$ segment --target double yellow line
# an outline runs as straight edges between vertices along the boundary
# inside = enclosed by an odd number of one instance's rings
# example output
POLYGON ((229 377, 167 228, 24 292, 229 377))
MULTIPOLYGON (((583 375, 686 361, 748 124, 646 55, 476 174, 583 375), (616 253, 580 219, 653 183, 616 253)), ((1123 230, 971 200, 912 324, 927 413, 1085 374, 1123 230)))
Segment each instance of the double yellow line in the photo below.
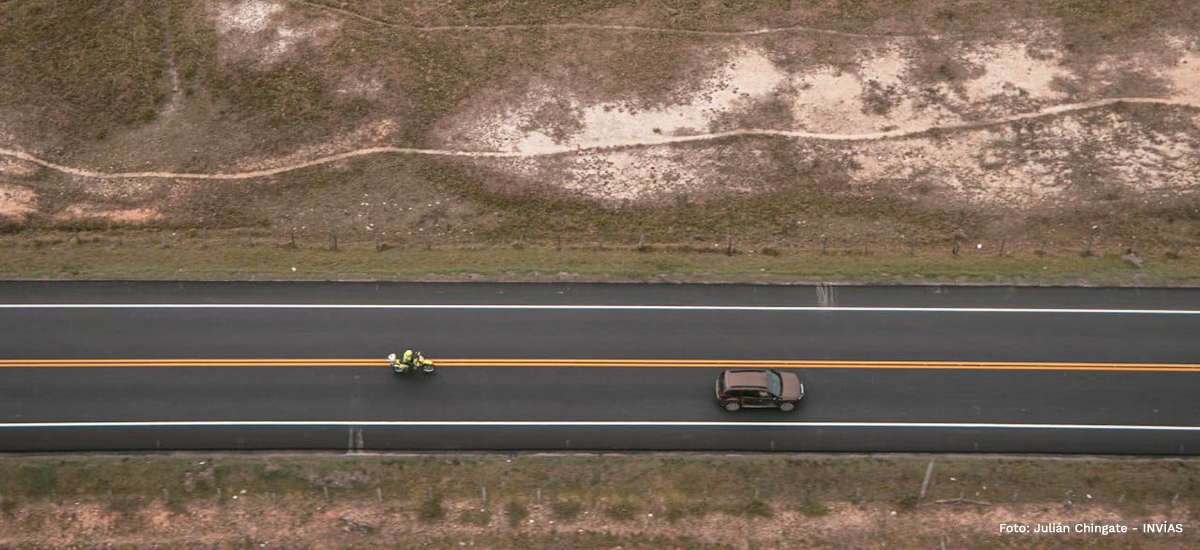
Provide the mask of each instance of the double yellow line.
MULTIPOLYGON (((572 368, 592 367, 611 368, 631 367, 642 368, 762 368, 793 369, 879 369, 1008 370, 1190 372, 1200 373, 1200 364, 1150 363, 1015 362, 907 361, 760 360, 682 360, 660 359, 434 359, 438 367, 549 367, 572 368)), ((353 359, 0 359, 0 368, 101 367, 385 367, 388 362, 382 358, 357 358, 353 359)))

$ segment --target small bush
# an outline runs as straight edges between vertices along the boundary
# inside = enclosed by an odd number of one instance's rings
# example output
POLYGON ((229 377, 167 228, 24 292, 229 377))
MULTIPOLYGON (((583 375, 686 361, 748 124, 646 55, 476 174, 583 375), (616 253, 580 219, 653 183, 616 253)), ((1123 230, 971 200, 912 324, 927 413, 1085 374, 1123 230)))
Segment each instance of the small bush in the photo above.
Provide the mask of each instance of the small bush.
POLYGON ((23 230, 22 224, 8 217, 0 216, 0 234, 13 234, 18 233, 23 230))
POLYGON ((918 500, 917 495, 911 493, 896 500, 895 503, 899 511, 910 511, 916 508, 918 500))
POLYGON ((741 515, 766 518, 773 517, 774 513, 772 507, 764 501, 758 499, 749 501, 742 506, 736 511, 741 515))
POLYGON ((3 500, 0 504, 0 513, 9 517, 13 517, 20 508, 20 503, 14 498, 10 496, 4 496, 3 500))
POLYGON ((687 505, 684 509, 687 515, 699 517, 705 517, 712 511, 709 504, 706 502, 700 502, 687 505))
POLYGON ((687 509, 681 505, 675 503, 671 503, 666 508, 663 515, 669 523, 675 523, 687 515, 687 509))
POLYGON ((418 518, 422 521, 429 522, 439 521, 445 517, 445 509, 442 503, 440 495, 435 497, 425 500, 419 507, 417 513, 418 518))
POLYGON ((121 514, 130 516, 135 514, 138 510, 144 506, 143 501, 135 494, 122 494, 118 493, 108 504, 108 508, 112 511, 121 513, 121 514))
POLYGON ((45 497, 50 495, 57 487, 58 482, 57 477, 57 470, 55 466, 47 464, 48 465, 40 465, 28 471, 26 494, 32 497, 45 497))
POLYGON ((526 506, 516 501, 510 501, 507 505, 505 511, 508 523, 510 527, 515 528, 522 524, 529 517, 529 511, 526 506))
POLYGON ((605 508, 604 513, 609 518, 620 521, 628 521, 634 519, 638 510, 633 504, 626 502, 617 502, 605 508))
POLYGON ((482 508, 472 508, 463 511, 459 518, 462 523, 483 527, 488 526, 491 522, 492 515, 490 510, 482 508))
POLYGON ((806 516, 813 517, 825 515, 829 513, 829 508, 825 506, 809 495, 799 507, 799 511, 806 516))
POLYGON ((562 521, 570 521, 577 517, 582 507, 579 502, 572 500, 555 500, 551 505, 551 509, 554 519, 562 521))
POLYGON ((165 504, 166 508, 171 515, 176 516, 191 516, 184 504, 177 499, 173 499, 165 504))

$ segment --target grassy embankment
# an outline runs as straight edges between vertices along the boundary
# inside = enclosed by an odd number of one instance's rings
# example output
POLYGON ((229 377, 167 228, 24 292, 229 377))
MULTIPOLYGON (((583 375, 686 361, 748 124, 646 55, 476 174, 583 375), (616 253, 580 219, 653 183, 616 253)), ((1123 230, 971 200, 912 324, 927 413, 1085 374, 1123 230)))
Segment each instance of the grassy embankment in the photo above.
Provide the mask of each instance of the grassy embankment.
POLYGON ((1120 285, 1191 285, 1200 282, 1200 262, 1191 257, 1171 257, 1172 250, 1144 252, 1137 258, 1099 249, 1090 257, 1073 250, 1051 249, 1045 254, 1010 249, 1000 256, 992 242, 984 252, 964 243, 956 257, 946 248, 917 248, 911 257, 901 245, 882 251, 829 247, 825 255, 815 248, 753 248, 735 241, 735 254, 726 255, 727 241, 677 245, 647 243, 644 251, 637 250, 636 242, 607 242, 605 250, 599 250, 597 241, 582 244, 566 242, 560 251, 555 241, 518 243, 506 248, 460 244, 402 249, 388 247, 385 240, 377 252, 373 242, 339 242, 337 251, 330 250, 330 240, 312 236, 299 238, 294 248, 287 237, 254 237, 250 234, 167 232, 167 247, 163 247, 162 232, 97 233, 0 236, 0 278, 146 279, 250 279, 499 280, 761 282, 976 283, 1120 285))
MULTIPOLYGON (((7 177, 4 183, 36 190, 35 211, 0 220, 5 230, 3 274, 14 277, 414 277, 466 272, 503 277, 564 271, 591 278, 692 278, 703 280, 1009 281, 1112 284, 1177 284, 1195 281, 1196 203, 1186 197, 1143 204, 1138 196, 1114 194, 1086 170, 1069 170, 1069 187, 1082 193, 1066 207, 1026 213, 966 206, 924 193, 917 179, 852 187, 838 145, 818 144, 801 153, 793 141, 749 138, 693 146, 696 156, 720 158, 734 182, 764 181, 754 194, 712 198, 683 196, 663 204, 605 205, 517 177, 489 162, 379 156, 257 180, 222 182, 147 180, 111 182, 68 178, 49 170, 7 177), (472 234, 493 247, 468 254, 454 250, 372 253, 370 245, 345 246, 339 255, 264 247, 240 250, 216 237, 207 252, 178 241, 165 251, 46 245, 45 231, 115 227, 237 232, 249 227, 280 237, 292 229, 368 243, 373 231, 418 250, 422 235, 463 243, 472 234), (686 243, 692 235, 719 242, 734 234, 742 251, 759 250, 774 237, 805 244, 801 253, 784 247, 779 257, 674 254, 653 243, 686 243), (592 243, 601 232, 627 247, 643 233, 656 248, 654 252, 553 253, 553 238, 592 243), (969 242, 1025 241, 1011 257, 947 253, 952 235, 969 242), (1112 255, 1138 236, 1147 262, 1140 269, 1112 255), (104 212, 145 209, 162 215, 134 221, 104 219, 104 212), (1073 243, 1045 256, 1030 254, 1046 239, 1073 243), (1097 258, 1077 257, 1087 234, 1097 237, 1097 258), (839 254, 816 255, 818 236, 830 235, 839 254), (524 237, 541 243, 516 252, 507 245, 524 237), (1184 260, 1163 259, 1177 243, 1184 243, 1184 260), (903 251, 907 238, 919 242, 915 259, 903 251)), ((383 143, 419 147, 455 147, 456 137, 438 133, 468 105, 518 103, 531 79, 572 90, 584 104, 627 101, 645 108, 674 103, 711 74, 721 48, 747 46, 767 52, 782 68, 852 65, 862 48, 878 42, 801 33, 742 37, 526 29, 500 32, 412 32, 405 25, 591 22, 718 30, 800 25, 879 35, 936 35, 985 41, 1007 36, 1014 21, 1041 21, 1060 31, 1066 66, 1088 68, 1114 54, 1141 51, 1153 36, 1191 32, 1200 17, 1196 4, 1178 0, 1095 3, 1075 0, 1002 2, 1010 20, 976 3, 850 0, 797 9, 768 3, 711 3, 700 6, 627 2, 440 5, 420 12, 392 3, 362 14, 394 25, 375 24, 292 1, 277 23, 303 30, 337 24, 336 40, 297 43, 291 53, 270 61, 254 52, 272 47, 268 39, 214 29, 214 3, 108 1, 93 5, 32 1, 0 5, 0 102, 8 142, 60 162, 103 170, 223 171, 263 164, 327 141, 331 150, 363 144, 355 132, 386 118, 401 121, 383 143)), ((926 38, 912 43, 917 84, 960 86, 969 71, 944 53, 949 44, 926 38)), ((785 113, 768 110, 721 122, 720 127, 787 125, 785 113)), ((1123 113, 1159 129, 1162 108, 1126 107, 1123 113)), ((539 121, 551 135, 571 114, 548 112, 539 121)), ((1155 92, 1153 79, 1125 79, 1146 86, 1111 91, 1134 95, 1155 92)), ((1080 166, 1089 164, 1089 145, 1077 150, 1080 166)), ((548 172, 569 169, 546 160, 548 172)), ((1021 142, 1027 153, 1045 145, 1021 142)))
POLYGON ((511 549, 552 542, 558 548, 626 547, 753 548, 852 547, 883 539, 898 547, 936 547, 947 540, 956 548, 1123 548, 1135 542, 1141 547, 1184 548, 1196 538, 1189 512, 1200 502, 1200 469, 1194 461, 936 457, 924 500, 918 499, 930 459, 915 457, 865 458, 551 456, 491 455, 409 457, 192 455, 185 457, 135 456, 130 457, 0 458, 0 543, 11 548, 73 542, 143 546, 188 542, 200 546, 235 545, 289 547, 331 543, 338 546, 402 545, 420 542, 433 549, 470 545, 511 549), (1183 522, 1187 530, 1181 535, 1110 537, 1071 534, 1053 538, 998 534, 1000 522, 1034 523, 1047 521, 1112 523, 1183 522))

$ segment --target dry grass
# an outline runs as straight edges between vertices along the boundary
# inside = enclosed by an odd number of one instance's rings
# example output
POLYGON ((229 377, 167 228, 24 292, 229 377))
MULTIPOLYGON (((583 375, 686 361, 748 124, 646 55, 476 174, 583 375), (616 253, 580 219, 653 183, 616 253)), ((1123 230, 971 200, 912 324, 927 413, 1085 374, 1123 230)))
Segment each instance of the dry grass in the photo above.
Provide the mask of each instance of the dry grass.
POLYGON ((320 280, 438 280, 667 281, 788 283, 799 282, 1052 284, 1117 285, 1193 285, 1200 281, 1199 249, 1188 245, 1175 257, 1173 248, 1139 242, 1136 257, 1123 255, 1132 242, 1094 241, 1091 255, 1084 255, 1086 242, 1050 242, 1044 254, 1040 242, 1006 241, 1006 253, 1000 256, 997 241, 962 240, 956 257, 951 242, 921 243, 910 257, 905 241, 878 240, 864 249, 861 242, 829 240, 825 255, 820 252, 821 241, 781 242, 779 250, 736 240, 733 255, 726 255, 728 241, 722 238, 670 244, 649 240, 644 251, 637 250, 637 237, 608 235, 602 251, 597 240, 565 242, 561 251, 554 240, 532 239, 502 247, 480 240, 474 249, 466 242, 431 241, 428 251, 420 241, 403 243, 383 239, 377 252, 373 241, 338 239, 338 251, 331 251, 328 235, 300 233, 294 248, 288 236, 224 232, 168 231, 168 247, 163 248, 161 232, 122 231, 0 235, 0 278, 320 280))
POLYGON ((153 119, 158 105, 166 95, 160 77, 164 67, 161 43, 163 31, 157 14, 163 6, 157 1, 107 0, 98 2, 10 2, 0 5, 0 90, 0 138, 17 139, 4 134, 19 132, 20 142, 32 147, 72 147, 83 141, 103 139, 115 129, 153 119))
MULTIPOLYGON (((137 4, 112 0, 98 4, 34 1, 0 3, 0 145, 26 149, 59 162, 105 170, 234 171, 268 167, 358 147, 381 145, 493 149, 476 126, 501 111, 520 135, 538 131, 557 143, 600 134, 583 123, 612 107, 614 120, 677 121, 687 133, 753 127, 857 132, 924 121, 913 105, 953 120, 977 120, 1044 107, 1056 96, 1081 101, 1121 94, 1163 96, 1174 93, 1159 69, 1172 67, 1200 26, 1200 6, 1181 0, 1003 2, 1003 18, 989 1, 842 0, 814 5, 780 2, 542 2, 402 3, 189 1, 137 4), (970 79, 987 72, 987 60, 970 56, 995 50, 1049 74, 1075 74, 988 101, 963 102, 970 79), (680 30, 739 30, 796 25, 879 36, 841 37, 801 31, 740 37, 585 29, 526 28, 497 31, 416 31, 405 26, 558 23, 655 26, 680 30), (687 111, 723 93, 719 76, 728 72, 750 86, 756 77, 784 79, 776 91, 725 103, 712 115, 687 111), (251 6, 270 7, 264 25, 230 29, 229 13, 251 6), (862 94, 807 111, 824 88, 861 83, 862 94), (1164 48, 1164 36, 1179 36, 1184 44, 1164 48), (727 66, 729 59, 742 63, 745 75, 727 66)), ((927 268, 894 257, 878 242, 915 240, 920 248, 942 247, 956 233, 966 240, 1079 243, 1090 236, 1106 243, 1127 243, 1133 236, 1159 252, 1200 240, 1200 199, 1191 165, 1199 139, 1192 110, 1159 106, 1117 106, 1110 109, 1017 122, 982 131, 933 132, 901 139, 844 143, 753 137, 516 161, 370 157, 248 181, 85 180, 17 163, 0 166, 0 186, 23 190, 1 220, 4 231, 133 228, 255 230, 275 235, 335 233, 362 242, 377 234, 391 244, 418 248, 425 239, 444 242, 583 241, 647 238, 658 244, 724 240, 813 243, 827 235, 841 249, 876 251, 805 275, 844 272, 852 278, 899 271, 914 276, 957 277, 959 263, 927 268)), ((530 272, 561 268, 553 258, 524 264, 514 260, 467 261, 465 270, 530 272)), ((973 263, 967 278, 990 266, 1002 278, 1035 277, 1040 264, 973 263)), ((204 256, 218 273, 248 269, 271 273, 277 265, 204 256)), ((55 270, 33 255, 9 259, 11 273, 44 274, 55 270)), ((671 272, 722 271, 723 265, 654 257, 671 272)), ((1149 267, 1153 281, 1189 279, 1187 270, 1166 262, 1149 267)), ((366 260, 346 264, 317 260, 323 273, 378 270, 366 260)), ((137 272, 131 261, 90 258, 104 273, 137 272)), ((1048 279, 1064 281, 1089 266, 1070 264, 1048 279)), ((1094 266, 1107 281, 1118 261, 1094 266)), ((641 274, 655 269, 636 266, 611 271, 641 274)), ((65 267, 85 263, 53 257, 65 267)), ((454 269, 435 260, 433 272, 454 269)))
MULTIPOLYGON (((918 504, 912 496, 921 485, 928 457, 725 457, 689 455, 647 457, 484 455, 382 457, 300 456, 250 457, 217 455, 41 458, 11 457, 0 460, 0 493, 6 500, 0 516, 0 545, 17 548, 34 545, 67 546, 80 541, 136 547, 187 543, 195 548, 247 544, 292 547, 323 543, 340 546, 421 544, 436 548, 470 545, 507 549, 550 542, 562 548, 683 546, 687 548, 857 546, 883 540, 897 547, 926 547, 950 536, 958 547, 1025 548, 1039 540, 997 537, 998 522, 1096 521, 1101 523, 1184 522, 1185 534, 1142 540, 1153 548, 1185 548, 1200 477, 1194 461, 937 457, 926 499, 918 504), (487 487, 489 498, 511 503, 499 511, 480 503, 480 487, 487 487), (961 496, 990 504, 962 507, 934 503, 961 496)), ((1097 536, 1067 536, 1050 541, 1057 547, 1117 548, 1129 541, 1097 536)))

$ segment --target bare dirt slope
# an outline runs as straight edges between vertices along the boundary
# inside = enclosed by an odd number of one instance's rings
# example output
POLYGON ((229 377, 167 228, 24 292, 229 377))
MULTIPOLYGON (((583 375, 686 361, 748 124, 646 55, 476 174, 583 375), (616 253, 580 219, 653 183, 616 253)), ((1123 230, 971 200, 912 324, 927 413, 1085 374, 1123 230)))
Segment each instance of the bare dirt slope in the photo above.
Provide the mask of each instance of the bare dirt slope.
POLYGON ((1079 2, 833 1, 809 7, 613 2, 511 9, 488 1, 460 8, 439 3, 368 4, 267 0, 152 2, 109 0, 101 5, 35 2, 1 4, 0 114, 0 215, 26 227, 121 224, 328 230, 403 236, 613 231, 652 232, 670 238, 726 232, 801 237, 821 234, 942 236, 982 232, 1029 238, 1093 234, 1172 242, 1196 238, 1200 212, 1200 8, 1188 2, 1145 0, 1123 8, 1079 2), (61 40, 77 24, 80 40, 61 40))
POLYGON ((925 548, 1178 549, 1195 548, 1196 462, 1183 459, 1132 459, 987 457, 694 455, 396 455, 392 454, 182 455, 7 457, 0 460, 0 544, 6 548, 453 548, 660 549, 925 548), (1000 525, 1051 525, 1129 526, 1128 532, 1003 533, 1000 525), (1170 531, 1146 533, 1145 524, 1172 526, 1170 531))

